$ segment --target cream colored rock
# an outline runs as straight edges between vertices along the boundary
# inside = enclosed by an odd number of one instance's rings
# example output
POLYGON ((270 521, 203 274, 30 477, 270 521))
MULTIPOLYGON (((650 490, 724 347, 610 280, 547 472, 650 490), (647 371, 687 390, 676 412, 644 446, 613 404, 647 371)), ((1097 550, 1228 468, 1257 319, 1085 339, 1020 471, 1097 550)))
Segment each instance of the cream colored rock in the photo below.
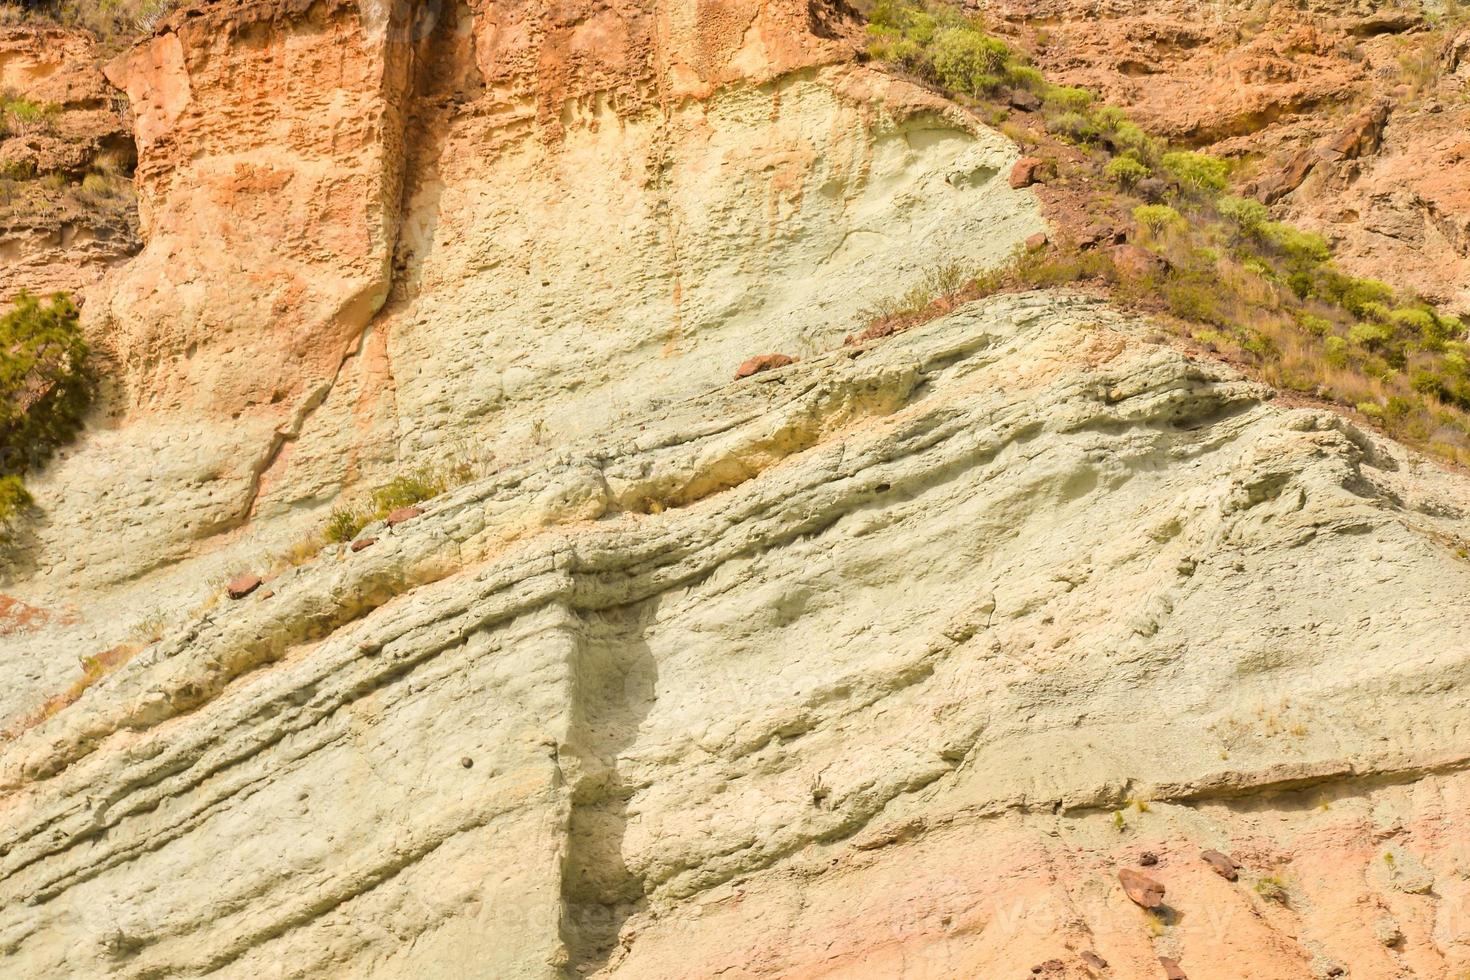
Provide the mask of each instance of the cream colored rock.
POLYGON ((459 489, 359 554, 336 550, 270 583, 274 595, 223 605, 179 628, 73 705, 10 744, 1 758, 0 952, 17 975, 423 976, 986 975, 1094 948, 1130 976, 1169 954, 1198 976, 1309 976, 1312 963, 1420 962, 1429 973, 1469 967, 1451 915, 1461 889, 1453 834, 1462 807, 1465 632, 1470 570, 1452 546, 1467 534, 1464 483, 1370 439, 1330 412, 1272 408, 1265 389, 1142 340, 1148 328, 1087 301, 1040 294, 990 300, 872 346, 834 351, 670 406, 604 437, 459 489), (1151 927, 1117 887, 1116 869, 1146 845, 1165 856, 1151 871, 1181 917, 1151 927), (1232 887, 1197 857, 1204 846, 1228 851, 1246 870, 1232 887), (1402 950, 1384 948, 1370 926, 1390 915, 1404 935, 1402 950), (1294 792, 1268 813, 1231 800, 1294 792), (1405 871, 1379 871, 1387 838, 1405 871), (1251 888, 1278 878, 1285 906, 1251 888))

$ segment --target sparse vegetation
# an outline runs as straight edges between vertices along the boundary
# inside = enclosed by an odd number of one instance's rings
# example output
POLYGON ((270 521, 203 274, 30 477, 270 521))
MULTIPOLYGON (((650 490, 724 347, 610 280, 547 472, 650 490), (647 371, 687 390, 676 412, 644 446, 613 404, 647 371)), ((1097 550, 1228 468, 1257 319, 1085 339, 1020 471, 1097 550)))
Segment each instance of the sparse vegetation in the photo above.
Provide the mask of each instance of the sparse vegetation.
POLYGON ((151 33, 162 19, 176 6, 176 0, 18 0, 6 0, 5 6, 14 11, 20 7, 22 18, 46 21, 89 29, 108 50, 116 50, 143 34, 151 33))
POLYGON ((346 543, 352 541, 369 524, 385 518, 394 510, 415 505, 439 495, 453 484, 455 472, 425 467, 396 477, 387 483, 372 489, 365 503, 335 509, 329 517, 324 533, 325 541, 333 543, 346 543))
POLYGON ((0 318, 0 521, 8 520, 32 502, 22 483, 24 476, 77 434, 92 397, 93 383, 87 366, 88 348, 80 330, 78 309, 67 296, 58 293, 45 303, 22 292, 9 313, 0 318))
MULTIPOLYGON (((886 0, 872 13, 870 54, 984 110, 988 118, 1006 118, 1005 90, 1024 89, 1040 97, 1041 109, 1022 130, 1013 119, 1004 123, 1011 135, 1039 144, 1072 145, 1073 177, 1103 177, 1113 192, 1096 192, 1095 210, 1136 229, 1132 239, 1158 255, 1155 267, 1118 269, 1101 251, 1060 241, 1044 256, 1018 254, 1010 267, 984 276, 953 294, 967 300, 1005 289, 1052 287, 1070 282, 1094 282, 1124 306, 1174 318, 1179 333, 1258 374, 1276 387, 1353 409, 1394 437, 1445 459, 1470 465, 1470 340, 1462 317, 1384 283, 1352 276, 1334 265, 1330 244, 1316 233, 1272 220, 1269 209, 1258 201, 1227 194, 1230 162, 1204 153, 1168 147, 1086 90, 1049 84, 1024 58, 984 31, 980 23, 945 5, 902 4, 886 0)), ((866 312, 865 339, 902 329, 945 311, 928 290, 920 287, 866 312)))
POLYGON ((1266 900, 1273 901, 1283 905, 1287 904, 1289 898, 1287 883, 1280 875, 1270 875, 1258 879, 1253 886, 1256 893, 1266 900))
POLYGON ((26 98, 7 90, 0 93, 0 120, 5 132, 22 132, 43 131, 50 128, 60 111, 60 106, 53 103, 41 102, 26 98))

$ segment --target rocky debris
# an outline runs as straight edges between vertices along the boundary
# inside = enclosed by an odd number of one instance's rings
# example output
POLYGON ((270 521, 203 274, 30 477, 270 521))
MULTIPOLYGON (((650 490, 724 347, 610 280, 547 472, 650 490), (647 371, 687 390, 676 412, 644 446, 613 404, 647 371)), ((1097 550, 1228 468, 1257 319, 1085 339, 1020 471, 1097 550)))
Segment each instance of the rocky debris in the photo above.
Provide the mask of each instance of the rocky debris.
POLYGON ((1091 950, 1087 950, 1080 953, 1080 958, 1086 967, 1096 970, 1106 970, 1109 964, 1104 958, 1091 950))
POLYGON ((1261 176, 1245 188, 1246 193, 1255 197, 1265 204, 1274 204, 1296 190, 1306 179, 1318 162, 1319 157, 1315 149, 1307 149, 1296 153, 1282 166, 1261 176))
POLYGON ((1422 28, 1425 22, 1422 14, 1407 10, 1383 10, 1364 17, 1347 20, 1344 24, 1346 31, 1354 37, 1372 37, 1384 34, 1400 34, 1422 28))
POLYGON ((1034 112, 1040 110, 1043 101, 1036 94, 1024 89, 1012 89, 1004 95, 1004 100, 1010 107, 1023 112, 1034 112))
POLYGON ((371 547, 376 544, 378 539, 374 537, 367 537, 358 539, 352 542, 350 548, 353 553, 358 553, 371 547))
POLYGON ((1061 960, 1053 958, 1032 967, 1030 971, 1032 975, 1044 977, 1064 977, 1066 973, 1066 966, 1061 960))
POLYGON ((0 202, 0 299, 24 289, 41 296, 56 291, 77 293, 141 248, 135 197, 129 178, 135 155, 125 107, 118 104, 100 68, 97 44, 86 30, 29 24, 0 25, 0 87, 10 99, 23 99, 42 110, 41 118, 0 125, 0 171, 5 174, 0 202))
POLYGON ((1148 177, 1138 182, 1134 189, 1137 194, 1145 200, 1151 203, 1157 203, 1162 201, 1168 196, 1172 189, 1171 184, 1165 180, 1155 177, 1148 177))
POLYGON ((1028 251, 1039 251, 1045 249, 1049 243, 1049 238, 1047 234, 1039 232, 1027 238, 1025 242, 1025 246, 1028 251))
POLYGON ((1127 897, 1138 906, 1148 910, 1155 910, 1162 906, 1166 888, 1155 880, 1131 869, 1125 868, 1119 871, 1118 876, 1127 897))
POLYGON ((385 520, 388 527, 393 528, 419 517, 425 512, 417 506, 407 506, 395 509, 388 514, 385 520))
POLYGON ((1130 243, 1113 246, 1110 251, 1114 265, 1124 277, 1141 278, 1160 275, 1167 271, 1168 263, 1163 257, 1142 246, 1130 243))
POLYGON ((1121 244, 1124 238, 1112 225, 1103 223, 1095 223, 1087 227, 1078 235, 1076 240, 1079 248, 1083 250, 1090 250, 1105 245, 1121 244))
POLYGON ((1207 849, 1201 853, 1201 858, 1217 873, 1232 883, 1238 879, 1238 865, 1228 856, 1219 851, 1207 849))
POLYGON ((1009 186, 1014 189, 1022 189, 1045 181, 1055 173, 1055 162, 1038 157, 1026 156, 1016 161, 1009 174, 1009 186))
POLYGON ((1174 959, 1169 957, 1160 957, 1159 960, 1160 965, 1163 969, 1166 980, 1188 980, 1187 975, 1183 970, 1179 963, 1174 959))
POLYGON ((1380 99, 1373 105, 1356 115, 1340 132, 1324 141, 1319 147, 1319 155, 1332 162, 1353 159, 1375 152, 1379 147, 1383 131, 1392 110, 1392 103, 1387 99, 1380 99))
POLYGON ((1402 849, 1396 848, 1385 853, 1384 864, 1388 871, 1388 879, 1394 889, 1407 894, 1427 894, 1433 890, 1435 879, 1434 874, 1426 868, 1418 857, 1402 849))
POLYGON ((262 580, 259 576, 244 574, 233 579, 227 584, 226 593, 231 600, 239 600, 247 597, 257 590, 262 584, 262 580))
POLYGON ((1387 915, 1376 920, 1373 925, 1374 937, 1385 947, 1392 948, 1402 943, 1404 939, 1403 933, 1393 918, 1387 915))
POLYGON ((1149 867, 1156 866, 1159 862, 1158 856, 1155 852, 1149 851, 1145 851, 1139 857, 1138 863, 1142 866, 1149 867))
POLYGON ((767 354, 749 358, 740 365, 735 374, 735 380, 741 380, 765 372, 789 366, 796 363, 795 359, 787 355, 781 354, 767 354))

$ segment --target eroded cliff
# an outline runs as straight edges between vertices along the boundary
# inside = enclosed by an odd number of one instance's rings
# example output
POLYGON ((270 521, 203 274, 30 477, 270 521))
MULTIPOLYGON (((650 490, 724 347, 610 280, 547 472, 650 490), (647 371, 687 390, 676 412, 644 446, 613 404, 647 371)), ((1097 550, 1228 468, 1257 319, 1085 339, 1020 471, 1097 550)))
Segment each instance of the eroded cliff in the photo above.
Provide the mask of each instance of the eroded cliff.
POLYGON ((1163 956, 1194 977, 1449 976, 1470 967, 1462 916, 1470 494, 1464 479, 1322 408, 1279 405, 1268 387, 1175 348, 1152 323, 1079 295, 1042 291, 969 303, 896 335, 844 345, 864 306, 946 265, 995 266, 1044 226, 1035 196, 1010 184, 1017 148, 959 105, 861 62, 852 12, 818 0, 459 5, 223 1, 181 10, 106 71, 133 106, 143 251, 87 292, 88 327, 115 367, 102 420, 33 483, 43 517, 26 528, 0 622, 8 733, 0 757, 0 965, 17 977, 1164 976, 1163 956), (461 486, 325 547, 313 535, 352 492, 422 466, 454 467, 461 486), (1118 883, 1119 868, 1139 869, 1167 887, 1161 912, 1136 909, 1118 883), (800 360, 731 383, 742 360, 780 350, 800 360), (1205 848, 1230 855, 1233 881, 1200 857, 1205 848))

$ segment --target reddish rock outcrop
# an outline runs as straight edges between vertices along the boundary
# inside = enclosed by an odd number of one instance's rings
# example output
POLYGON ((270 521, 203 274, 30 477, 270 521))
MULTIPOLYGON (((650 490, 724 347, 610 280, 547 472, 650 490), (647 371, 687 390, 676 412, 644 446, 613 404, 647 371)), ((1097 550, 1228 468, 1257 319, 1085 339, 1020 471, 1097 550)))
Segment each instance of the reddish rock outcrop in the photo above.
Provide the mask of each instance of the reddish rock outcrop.
POLYGON ((761 373, 790 365, 796 363, 794 358, 783 354, 767 354, 750 358, 741 364, 735 374, 735 379, 740 380, 761 373))
POLYGON ((1314 0, 1306 8, 1206 8, 1195 0, 1145 4, 1130 0, 1100 8, 1077 0, 1016 0, 997 7, 971 4, 1000 32, 1028 51, 1051 78, 1095 90, 1104 102, 1125 108, 1146 127, 1179 143, 1253 161, 1241 170, 1240 190, 1276 206, 1281 216, 1323 233, 1338 246, 1340 263, 1357 274, 1394 281, 1455 307, 1470 308, 1470 168, 1459 161, 1457 148, 1470 125, 1470 111, 1457 96, 1470 72, 1470 30, 1447 35, 1415 9, 1366 12, 1347 0, 1314 0))

